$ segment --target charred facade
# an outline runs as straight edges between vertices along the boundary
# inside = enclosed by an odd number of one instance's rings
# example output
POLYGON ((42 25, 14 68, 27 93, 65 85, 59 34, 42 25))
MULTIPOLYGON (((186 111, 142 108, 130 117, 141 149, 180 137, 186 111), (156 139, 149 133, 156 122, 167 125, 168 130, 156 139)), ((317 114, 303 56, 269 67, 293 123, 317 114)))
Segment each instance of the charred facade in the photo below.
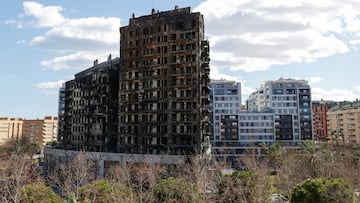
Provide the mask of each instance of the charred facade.
POLYGON ((117 147, 117 151, 122 153, 173 154, 186 154, 198 152, 200 145, 209 134, 209 113, 208 109, 209 101, 209 42, 204 40, 204 22, 203 17, 199 12, 192 13, 190 8, 175 8, 175 10, 160 12, 152 11, 151 15, 137 17, 133 16, 129 21, 129 25, 120 28, 120 50, 119 103, 119 131, 117 147))
POLYGON ((64 123, 62 131, 61 140, 64 149, 82 150, 104 152, 116 152, 118 121, 118 96, 119 64, 119 58, 111 59, 110 55, 108 61, 98 64, 97 59, 94 63, 94 66, 75 75, 75 79, 69 81, 65 83, 65 87, 61 90, 64 95, 63 121, 64 123))

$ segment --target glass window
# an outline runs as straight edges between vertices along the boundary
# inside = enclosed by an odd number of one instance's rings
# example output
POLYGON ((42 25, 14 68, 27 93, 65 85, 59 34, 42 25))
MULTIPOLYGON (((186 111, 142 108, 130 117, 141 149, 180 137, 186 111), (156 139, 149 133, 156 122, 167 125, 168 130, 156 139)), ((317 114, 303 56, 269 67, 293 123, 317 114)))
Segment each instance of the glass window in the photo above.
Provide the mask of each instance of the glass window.
POLYGON ((283 94, 283 89, 273 89, 273 94, 283 94))
POLYGON ((216 95, 224 95, 224 90, 216 89, 215 92, 216 95))

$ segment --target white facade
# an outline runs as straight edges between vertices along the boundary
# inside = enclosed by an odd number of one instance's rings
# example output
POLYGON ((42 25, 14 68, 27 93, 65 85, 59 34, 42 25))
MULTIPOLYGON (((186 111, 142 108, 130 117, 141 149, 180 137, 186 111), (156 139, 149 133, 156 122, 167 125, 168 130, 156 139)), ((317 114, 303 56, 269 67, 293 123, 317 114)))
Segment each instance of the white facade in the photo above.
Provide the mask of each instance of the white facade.
POLYGON ((240 114, 239 124, 239 140, 243 143, 247 145, 252 145, 255 143, 258 145, 262 143, 270 143, 274 142, 274 118, 273 113, 259 112, 261 113, 248 112, 244 112, 240 114))
POLYGON ((241 85, 239 82, 223 80, 213 80, 210 82, 211 96, 211 105, 213 130, 212 149, 212 156, 223 157, 229 157, 238 156, 250 149, 254 149, 258 151, 257 154, 260 154, 260 146, 264 143, 272 143, 274 140, 274 118, 272 112, 246 112, 241 110, 241 85))
MULTIPOLYGON (((211 80, 210 85, 210 95, 211 101, 210 108, 212 112, 213 133, 213 137, 215 142, 217 141, 226 140, 226 137, 234 137, 230 139, 236 139, 238 133, 234 129, 233 136, 229 136, 230 132, 227 132, 228 129, 222 128, 222 119, 227 119, 230 123, 230 120, 238 120, 238 116, 241 110, 241 84, 240 82, 225 80, 211 80), (224 135, 227 134, 227 136, 224 135)), ((230 128, 236 128, 237 124, 233 123, 235 125, 230 128)))
POLYGON ((253 93, 249 97, 247 104, 248 110, 252 112, 266 111, 270 111, 274 113, 275 129, 275 140, 290 144, 296 144, 302 140, 313 139, 312 126, 311 93, 311 89, 307 81, 303 80, 286 79, 280 78, 279 80, 273 81, 268 81, 253 93))

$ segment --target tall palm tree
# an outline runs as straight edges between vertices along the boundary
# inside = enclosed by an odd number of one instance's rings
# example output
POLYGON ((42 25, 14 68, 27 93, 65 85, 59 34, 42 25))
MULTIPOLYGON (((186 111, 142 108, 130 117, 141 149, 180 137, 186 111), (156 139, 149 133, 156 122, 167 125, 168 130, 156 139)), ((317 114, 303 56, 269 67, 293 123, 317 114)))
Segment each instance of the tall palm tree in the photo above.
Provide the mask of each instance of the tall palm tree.
POLYGON ((316 155, 317 149, 315 142, 312 140, 306 140, 302 142, 301 145, 300 145, 302 149, 310 155, 310 163, 312 167, 314 167, 314 163, 316 155))

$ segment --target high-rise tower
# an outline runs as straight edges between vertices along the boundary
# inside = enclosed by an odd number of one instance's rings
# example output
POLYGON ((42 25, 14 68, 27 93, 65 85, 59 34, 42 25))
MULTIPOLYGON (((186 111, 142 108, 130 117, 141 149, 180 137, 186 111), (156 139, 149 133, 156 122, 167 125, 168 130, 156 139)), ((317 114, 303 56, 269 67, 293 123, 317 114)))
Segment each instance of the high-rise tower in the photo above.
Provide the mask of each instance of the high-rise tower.
POLYGON ((193 13, 189 8, 176 8, 172 11, 158 12, 153 9, 150 15, 138 17, 133 16, 129 21, 129 25, 121 27, 120 53, 119 102, 119 128, 118 151, 128 153, 169 154, 185 154, 198 152, 200 145, 209 134, 209 113, 208 109, 209 101, 209 43, 204 38, 204 23, 203 16, 198 12, 193 13))
POLYGON ((99 63, 96 59, 93 66, 81 72, 76 74, 74 79, 66 82, 64 87, 61 91, 63 101, 60 102, 64 105, 59 113, 61 124, 59 139, 64 149, 80 150, 104 152, 115 152, 116 150, 118 123, 118 82, 119 58, 111 59, 111 54, 106 62, 99 63))

